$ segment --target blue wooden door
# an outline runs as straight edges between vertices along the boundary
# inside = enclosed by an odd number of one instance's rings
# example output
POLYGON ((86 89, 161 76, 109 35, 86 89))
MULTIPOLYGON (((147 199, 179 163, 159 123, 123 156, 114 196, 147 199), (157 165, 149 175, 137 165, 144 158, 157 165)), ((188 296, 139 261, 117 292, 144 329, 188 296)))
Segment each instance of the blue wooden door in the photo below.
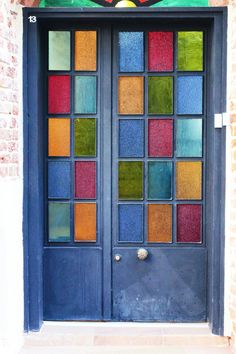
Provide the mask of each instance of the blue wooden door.
POLYGON ((47 32, 48 55, 47 68, 47 98, 46 130, 48 138, 47 151, 47 203, 46 207, 47 223, 44 248, 44 318, 59 320, 73 319, 133 321, 169 321, 190 322, 206 320, 206 272, 207 254, 204 227, 205 152, 206 148, 204 141, 206 113, 205 91, 206 79, 204 31, 185 28, 161 29, 155 24, 151 27, 117 27, 112 29, 105 25, 64 29, 57 28, 47 32))

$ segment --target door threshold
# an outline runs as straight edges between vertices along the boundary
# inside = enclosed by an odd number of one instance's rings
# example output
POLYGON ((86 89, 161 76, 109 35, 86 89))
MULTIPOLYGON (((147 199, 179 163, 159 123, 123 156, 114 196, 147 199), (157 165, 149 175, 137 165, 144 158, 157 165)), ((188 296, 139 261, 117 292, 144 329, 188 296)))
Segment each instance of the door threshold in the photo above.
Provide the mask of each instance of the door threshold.
POLYGON ((194 328, 198 329, 198 328, 202 329, 209 328, 209 324, 207 322, 197 323, 172 323, 150 322, 110 322, 90 321, 44 321, 42 326, 56 326, 61 327, 59 326, 65 327, 63 326, 70 327, 110 327, 108 328, 117 327, 135 327, 146 328, 150 327, 159 328, 194 328))

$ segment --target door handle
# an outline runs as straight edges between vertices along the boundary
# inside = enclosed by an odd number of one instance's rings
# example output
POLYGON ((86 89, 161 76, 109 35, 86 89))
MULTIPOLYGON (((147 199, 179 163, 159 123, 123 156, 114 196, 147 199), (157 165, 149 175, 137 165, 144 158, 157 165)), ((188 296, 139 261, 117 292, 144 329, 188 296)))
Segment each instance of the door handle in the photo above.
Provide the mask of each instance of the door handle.
POLYGON ((122 258, 120 254, 115 254, 114 259, 114 261, 119 262, 121 261, 121 257, 122 258))
POLYGON ((143 248, 139 248, 137 251, 137 258, 140 260, 145 260, 148 256, 149 254, 147 250, 143 248))

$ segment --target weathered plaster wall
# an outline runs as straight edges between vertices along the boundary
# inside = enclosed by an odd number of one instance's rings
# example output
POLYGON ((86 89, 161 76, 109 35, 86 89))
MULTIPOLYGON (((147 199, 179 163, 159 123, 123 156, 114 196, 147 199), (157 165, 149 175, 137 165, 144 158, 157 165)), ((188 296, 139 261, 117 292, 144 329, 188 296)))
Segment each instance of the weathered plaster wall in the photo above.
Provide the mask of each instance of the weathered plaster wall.
POLYGON ((22 235, 22 220, 23 216, 22 201, 22 189, 23 185, 22 168, 23 145, 22 128, 22 18, 21 7, 16 0, 1 0, 0 3, 0 238, 1 242, 0 253, 0 277, 1 281, 0 302, 0 352, 6 354, 11 353, 15 353, 22 343, 23 319, 23 258, 22 235))

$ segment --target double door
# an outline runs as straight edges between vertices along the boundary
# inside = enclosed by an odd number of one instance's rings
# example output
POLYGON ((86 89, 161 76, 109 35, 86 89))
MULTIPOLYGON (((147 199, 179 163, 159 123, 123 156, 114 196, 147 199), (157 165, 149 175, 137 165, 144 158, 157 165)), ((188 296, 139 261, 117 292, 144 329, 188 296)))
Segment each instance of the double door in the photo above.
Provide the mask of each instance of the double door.
POLYGON ((175 321, 182 322, 197 322, 206 320, 207 248, 205 229, 205 206, 206 198, 205 183, 207 143, 206 139, 207 117, 206 86, 207 82, 206 53, 207 32, 203 29, 178 26, 159 27, 157 23, 146 25, 121 25, 111 26, 107 24, 50 28, 45 35, 47 46, 44 62, 46 68, 45 83, 47 87, 47 111, 45 115, 45 134, 47 141, 45 152, 47 191, 45 206, 46 223, 44 245, 44 319, 51 320, 175 321))

